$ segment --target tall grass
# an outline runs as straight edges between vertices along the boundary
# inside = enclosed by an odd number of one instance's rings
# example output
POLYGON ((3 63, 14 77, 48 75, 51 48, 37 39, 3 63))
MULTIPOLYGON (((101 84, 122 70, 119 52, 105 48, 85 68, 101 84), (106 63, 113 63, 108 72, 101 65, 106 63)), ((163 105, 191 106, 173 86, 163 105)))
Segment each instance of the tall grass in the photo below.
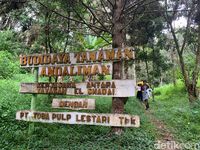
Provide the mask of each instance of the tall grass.
POLYGON ((195 107, 191 107, 191 106, 188 100, 187 94, 185 90, 184 85, 181 81, 178 81, 176 87, 171 84, 160 87, 155 89, 155 95, 156 93, 155 102, 151 102, 152 110, 153 111, 155 116, 161 120, 164 121, 174 134, 179 141, 184 142, 199 142, 200 138, 200 104, 196 103, 195 107))

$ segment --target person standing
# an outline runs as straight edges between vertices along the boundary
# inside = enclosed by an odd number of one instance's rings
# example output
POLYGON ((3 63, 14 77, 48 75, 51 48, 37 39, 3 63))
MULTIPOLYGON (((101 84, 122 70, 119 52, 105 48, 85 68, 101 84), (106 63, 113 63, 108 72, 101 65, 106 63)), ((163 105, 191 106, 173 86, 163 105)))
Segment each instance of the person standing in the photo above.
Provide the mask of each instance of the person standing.
POLYGON ((137 90, 137 97, 141 102, 142 100, 142 88, 141 90, 142 86, 142 83, 138 83, 136 88, 137 90))
POLYGON ((149 108, 149 101, 148 103, 149 98, 148 89, 149 89, 149 85, 148 85, 146 80, 144 80, 143 83, 141 90, 142 88, 142 99, 146 107, 146 110, 150 109, 149 108))

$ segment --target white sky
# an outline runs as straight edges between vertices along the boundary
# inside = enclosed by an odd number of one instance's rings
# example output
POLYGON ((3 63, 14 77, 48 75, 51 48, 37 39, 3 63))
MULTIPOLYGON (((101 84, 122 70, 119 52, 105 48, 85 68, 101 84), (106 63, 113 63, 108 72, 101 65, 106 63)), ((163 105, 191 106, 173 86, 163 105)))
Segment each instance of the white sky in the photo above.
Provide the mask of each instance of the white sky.
POLYGON ((187 23, 187 19, 184 17, 180 17, 180 18, 172 22, 174 27, 177 28, 179 28, 186 27, 187 23))

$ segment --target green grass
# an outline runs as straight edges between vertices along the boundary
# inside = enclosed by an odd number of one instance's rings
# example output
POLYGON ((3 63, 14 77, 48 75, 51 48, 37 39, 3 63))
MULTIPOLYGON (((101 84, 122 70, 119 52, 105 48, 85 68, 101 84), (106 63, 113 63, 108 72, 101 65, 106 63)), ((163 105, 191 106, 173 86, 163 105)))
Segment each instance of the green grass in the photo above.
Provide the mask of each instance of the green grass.
MULTIPOLYGON (((120 136, 110 134, 111 127, 96 126, 78 125, 53 124, 39 123, 34 123, 35 127, 34 133, 30 136, 28 132, 30 122, 16 121, 15 118, 15 113, 19 110, 30 109, 31 98, 31 94, 19 94, 19 82, 33 82, 33 76, 29 74, 25 75, 15 75, 12 79, 6 80, 0 80, 0 129, 1 136, 0 137, 0 149, 16 150, 17 149, 21 150, 22 149, 60 149, 103 149, 133 149, 138 150, 149 149, 153 149, 153 145, 155 142, 156 132, 154 127, 150 123, 146 115, 144 115, 144 110, 139 102, 134 98, 129 98, 124 111, 128 114, 139 115, 141 119, 141 128, 124 128, 124 133, 120 136)), ((111 98, 95 97, 96 101, 96 109, 88 111, 81 111, 84 112, 111 113, 111 98)), ((51 108, 51 103, 46 95, 39 95, 37 101, 37 110, 44 111, 58 111, 51 108)))
POLYGON ((178 141, 183 142, 192 142, 199 143, 200 141, 200 104, 198 101, 196 105, 191 106, 189 103, 185 89, 182 82, 179 81, 176 87, 170 84, 161 87, 156 89, 155 90, 156 97, 155 98, 155 102, 151 101, 150 105, 154 115, 159 119, 163 121, 172 132, 175 136, 178 141))

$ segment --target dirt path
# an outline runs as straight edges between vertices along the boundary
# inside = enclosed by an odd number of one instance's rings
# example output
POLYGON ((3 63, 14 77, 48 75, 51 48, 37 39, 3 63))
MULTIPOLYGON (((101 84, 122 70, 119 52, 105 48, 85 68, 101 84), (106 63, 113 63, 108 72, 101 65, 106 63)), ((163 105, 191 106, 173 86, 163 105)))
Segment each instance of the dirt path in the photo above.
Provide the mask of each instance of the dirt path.
POLYGON ((152 110, 149 110, 144 113, 149 117, 149 118, 152 124, 156 127, 158 135, 157 144, 156 142, 155 148, 161 150, 182 150, 182 148, 180 147, 178 142, 176 141, 175 140, 172 133, 169 130, 163 122, 154 117, 151 111, 152 110))

